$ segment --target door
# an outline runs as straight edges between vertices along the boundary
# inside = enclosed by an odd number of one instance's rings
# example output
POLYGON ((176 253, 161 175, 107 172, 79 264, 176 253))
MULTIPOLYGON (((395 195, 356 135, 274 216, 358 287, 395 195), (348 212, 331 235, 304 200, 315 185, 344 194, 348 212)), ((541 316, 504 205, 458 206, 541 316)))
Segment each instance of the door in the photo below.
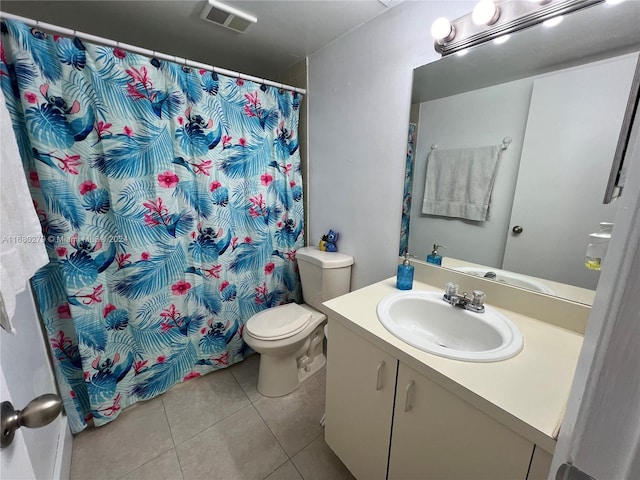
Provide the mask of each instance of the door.
POLYGON ((637 55, 629 55, 566 71, 536 80, 532 95, 517 184, 504 256, 503 269, 595 290, 599 274, 584 267, 584 259, 590 233, 599 231, 599 222, 614 222, 616 203, 606 205, 602 204, 633 77, 637 55), (522 227, 522 233, 514 233, 513 229, 518 226, 522 227))
POLYGON ((534 445, 484 413, 402 363, 399 363, 397 387, 389 465, 389 480, 416 479, 464 480, 526 479, 534 445))
POLYGON ((336 322, 329 319, 328 336, 325 438, 326 442, 356 478, 373 480, 386 478, 397 365, 397 360, 336 322))
MULTIPOLYGON (((16 311, 12 322, 17 332, 14 336, 0 328, 0 373, 2 380, 1 401, 10 401, 17 410, 23 409, 34 398, 46 393, 57 393, 56 387, 33 296, 29 288, 16 297, 16 311)), ((71 435, 68 429, 66 417, 60 415, 49 425, 36 429, 21 428, 17 430, 13 443, 0 451, 1 463, 0 478, 23 479, 61 479, 68 478, 70 465, 71 443, 71 435)))

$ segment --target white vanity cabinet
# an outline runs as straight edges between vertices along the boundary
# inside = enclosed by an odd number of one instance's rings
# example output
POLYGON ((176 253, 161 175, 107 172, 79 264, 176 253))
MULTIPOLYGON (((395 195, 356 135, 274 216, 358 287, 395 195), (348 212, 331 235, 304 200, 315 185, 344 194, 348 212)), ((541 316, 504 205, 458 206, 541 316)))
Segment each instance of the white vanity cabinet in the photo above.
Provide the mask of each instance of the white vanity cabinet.
POLYGON ((492 418, 338 323, 330 320, 328 349, 325 440, 357 479, 387 479, 392 480, 417 479, 457 479, 526 480, 534 451, 534 444, 514 432, 492 418))
POLYGON ((393 432, 389 463, 389 479, 448 479, 473 480, 526 479, 534 445, 498 422, 404 364, 400 362, 398 374, 396 398, 393 421, 393 432))
POLYGON ((389 355, 336 322, 331 322, 328 331, 326 398, 325 440, 342 461, 357 478, 370 480, 385 479, 387 467, 398 361, 389 355))

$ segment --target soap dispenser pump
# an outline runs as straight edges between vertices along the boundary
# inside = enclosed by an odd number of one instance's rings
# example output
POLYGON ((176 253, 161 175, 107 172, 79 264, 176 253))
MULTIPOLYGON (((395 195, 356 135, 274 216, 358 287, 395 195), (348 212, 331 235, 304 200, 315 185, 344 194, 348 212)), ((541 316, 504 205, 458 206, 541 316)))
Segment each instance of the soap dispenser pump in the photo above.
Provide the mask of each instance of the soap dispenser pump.
POLYGON ((427 263, 433 264, 436 265, 441 265, 442 263, 442 257, 438 252, 438 248, 446 248, 441 245, 437 244, 433 244, 433 251, 428 255, 426 259, 427 263))
POLYGON ((410 265, 409 258, 409 254, 405 251, 404 260, 402 263, 398 265, 397 272, 397 288, 401 290, 408 290, 412 289, 413 280, 414 274, 414 266, 410 265))

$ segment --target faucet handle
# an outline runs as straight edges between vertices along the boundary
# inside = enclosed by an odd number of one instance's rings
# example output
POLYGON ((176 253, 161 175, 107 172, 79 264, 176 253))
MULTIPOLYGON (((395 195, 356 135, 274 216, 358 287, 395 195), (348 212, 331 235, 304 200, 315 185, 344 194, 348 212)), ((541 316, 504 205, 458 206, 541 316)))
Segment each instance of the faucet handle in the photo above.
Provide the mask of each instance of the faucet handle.
POLYGON ((483 307, 486 297, 485 293, 479 290, 473 290, 472 295, 471 304, 475 307, 483 307))
POLYGON ((446 297, 457 296, 459 287, 456 283, 450 282, 446 284, 445 289, 445 295, 446 297))

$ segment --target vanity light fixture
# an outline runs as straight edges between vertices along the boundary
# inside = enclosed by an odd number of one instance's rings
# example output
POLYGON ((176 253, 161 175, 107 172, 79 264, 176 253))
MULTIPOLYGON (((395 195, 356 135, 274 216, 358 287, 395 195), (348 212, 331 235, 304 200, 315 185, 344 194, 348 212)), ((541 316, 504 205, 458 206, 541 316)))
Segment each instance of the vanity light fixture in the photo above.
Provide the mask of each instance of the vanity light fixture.
MULTIPOLYGON (((435 50, 445 56, 468 48, 475 45, 499 38, 506 38, 495 43, 500 43, 506 41, 507 35, 534 25, 551 20, 551 25, 559 23, 563 15, 600 3, 605 2, 605 0, 531 0, 527 1, 517 0, 480 0, 471 13, 452 21, 442 18, 435 20, 431 27, 431 33, 435 41, 434 46, 435 50)), ((624 0, 606 0, 609 4, 624 0)))
POLYGON ((543 24, 546 27, 550 27, 548 28, 554 27, 558 25, 562 22, 563 18, 562 14, 561 16, 554 17, 550 19, 544 21, 543 24))
POLYGON ((492 25, 500 18, 500 9, 496 5, 493 0, 481 0, 475 6, 472 13, 472 20, 475 25, 492 25))
POLYGON ((444 17, 440 17, 434 21, 431 27, 431 34, 434 39, 439 42, 444 42, 451 41, 455 36, 455 30, 449 21, 449 20, 444 17))

